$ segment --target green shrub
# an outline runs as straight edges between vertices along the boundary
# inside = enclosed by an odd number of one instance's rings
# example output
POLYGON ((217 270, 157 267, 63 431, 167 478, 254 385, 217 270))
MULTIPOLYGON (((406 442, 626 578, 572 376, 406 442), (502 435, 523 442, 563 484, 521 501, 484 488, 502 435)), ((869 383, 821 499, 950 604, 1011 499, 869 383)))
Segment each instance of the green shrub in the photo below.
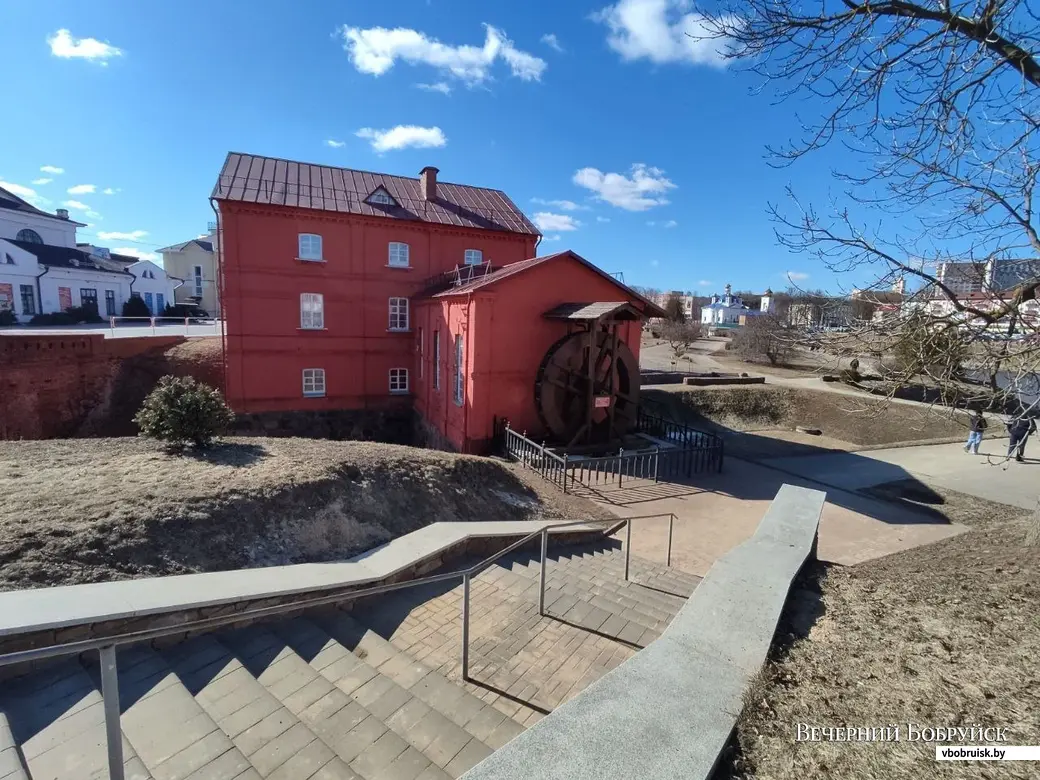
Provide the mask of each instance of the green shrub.
POLYGON ((55 326, 63 326, 76 324, 76 320, 71 316, 63 311, 59 313, 46 313, 34 315, 30 321, 30 325, 55 326))
POLYGON ((13 311, 9 309, 0 309, 0 327, 12 326, 18 323, 13 311))
POLYGON ((145 301, 139 295, 133 295, 123 304, 122 311, 122 317, 152 317, 151 313, 145 301))
POLYGON ((143 436, 166 442, 178 448, 191 444, 199 448, 205 448, 232 424, 234 415, 219 391, 190 377, 163 376, 146 399, 134 419, 143 436))
POLYGON ((86 323, 100 323, 104 321, 100 316, 95 306, 88 304, 81 306, 74 306, 66 308, 64 314, 68 316, 73 324, 86 323))

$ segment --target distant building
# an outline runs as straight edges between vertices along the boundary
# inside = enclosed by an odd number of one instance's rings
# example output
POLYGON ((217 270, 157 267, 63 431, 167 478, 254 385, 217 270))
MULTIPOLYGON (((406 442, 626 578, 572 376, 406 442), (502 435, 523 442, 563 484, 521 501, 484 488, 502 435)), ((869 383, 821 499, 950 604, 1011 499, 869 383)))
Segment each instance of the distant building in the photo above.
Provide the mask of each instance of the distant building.
POLYGON ((761 298, 760 306, 756 309, 746 305, 740 296, 732 295, 732 286, 727 283, 723 297, 715 294, 711 298, 711 302, 701 309, 701 323, 710 326, 735 326, 741 324, 743 318, 775 313, 775 303, 772 290, 768 288, 761 298))
MULTIPOLYGON (((942 263, 939 267, 936 277, 941 284, 955 294, 957 302, 980 311, 999 311, 1014 301, 1017 288, 1022 284, 1040 279, 1040 259, 1010 260, 991 259, 985 262, 942 263)), ((936 286, 924 290, 913 300, 908 302, 906 306, 927 311, 931 316, 942 317, 950 315, 956 311, 956 305, 943 290, 936 286)), ((1023 301, 1018 310, 1021 323, 1033 326, 1040 320, 1040 301, 1033 299, 1023 301)))
POLYGON ((85 226, 70 219, 66 210, 60 209, 53 214, 39 209, 5 189, 0 188, 0 309, 12 311, 17 322, 27 323, 36 315, 62 312, 71 307, 92 306, 102 316, 120 316, 125 300, 134 295, 142 297, 154 314, 161 314, 166 302, 172 301, 176 282, 167 278, 161 266, 137 258, 111 253, 108 249, 87 244, 76 244, 76 228, 85 226))
POLYGON ((195 304, 212 316, 219 317, 221 310, 218 280, 217 249, 217 235, 215 225, 213 230, 207 235, 160 249, 163 259, 163 266, 172 277, 184 280, 184 284, 177 288, 175 302, 183 304, 195 304))
POLYGON ((673 298, 677 299, 681 305, 687 322, 700 320, 701 307, 698 298, 691 293, 679 291, 669 291, 660 293, 649 298, 663 309, 666 309, 669 300, 673 298))

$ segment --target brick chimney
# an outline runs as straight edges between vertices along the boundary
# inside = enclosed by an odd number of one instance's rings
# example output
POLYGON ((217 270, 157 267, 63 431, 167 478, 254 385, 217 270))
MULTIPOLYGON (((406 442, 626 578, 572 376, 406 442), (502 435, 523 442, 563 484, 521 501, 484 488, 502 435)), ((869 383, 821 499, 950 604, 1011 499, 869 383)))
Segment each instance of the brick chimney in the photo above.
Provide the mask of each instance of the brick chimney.
POLYGON ((436 167, 426 166, 420 173, 421 196, 424 201, 435 201, 437 197, 437 175, 439 171, 436 167))

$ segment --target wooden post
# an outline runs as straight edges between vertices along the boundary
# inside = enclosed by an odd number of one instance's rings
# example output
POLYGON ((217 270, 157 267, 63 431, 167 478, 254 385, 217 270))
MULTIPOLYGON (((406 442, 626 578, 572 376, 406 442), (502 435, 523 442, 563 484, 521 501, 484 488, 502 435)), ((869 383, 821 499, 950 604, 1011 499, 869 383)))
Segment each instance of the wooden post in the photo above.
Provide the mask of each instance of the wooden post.
POLYGON ((563 491, 566 495, 568 491, 567 486, 568 472, 569 454, 565 453, 563 463, 563 491))

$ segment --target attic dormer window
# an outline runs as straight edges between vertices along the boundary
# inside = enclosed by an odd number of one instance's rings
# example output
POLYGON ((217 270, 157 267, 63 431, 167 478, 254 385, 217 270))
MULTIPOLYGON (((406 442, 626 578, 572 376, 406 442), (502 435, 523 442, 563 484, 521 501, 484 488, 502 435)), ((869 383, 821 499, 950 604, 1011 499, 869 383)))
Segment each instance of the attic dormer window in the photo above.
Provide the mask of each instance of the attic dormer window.
POLYGON ((372 204, 389 205, 396 205, 396 202, 383 187, 379 187, 368 197, 367 202, 372 204))
POLYGON ((16 236, 16 240, 26 242, 37 244, 42 244, 44 243, 40 235, 35 231, 31 229, 21 229, 16 236))

